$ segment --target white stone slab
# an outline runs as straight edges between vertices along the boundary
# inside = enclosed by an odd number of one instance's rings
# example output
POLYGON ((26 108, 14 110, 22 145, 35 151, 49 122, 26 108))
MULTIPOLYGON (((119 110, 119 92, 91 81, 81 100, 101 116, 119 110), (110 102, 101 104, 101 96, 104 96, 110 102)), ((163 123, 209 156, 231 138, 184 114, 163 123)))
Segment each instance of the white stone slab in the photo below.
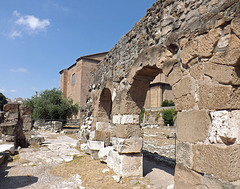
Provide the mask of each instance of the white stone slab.
POLYGON ((218 111, 210 112, 212 123, 212 127, 209 134, 209 141, 212 143, 222 143, 222 139, 221 138, 236 139, 236 140, 239 145, 240 141, 240 110, 236 110, 232 111, 222 110, 223 111, 218 111))
POLYGON ((106 122, 96 122, 96 130, 100 131, 104 131, 109 132, 111 131, 111 128, 110 123, 106 122))
POLYGON ((94 150, 99 150, 103 148, 104 148, 104 142, 102 141, 89 141, 87 142, 89 149, 94 150))
POLYGON ((116 124, 138 124, 139 122, 139 115, 133 114, 129 115, 113 115, 113 123, 116 124))
POLYGON ((14 143, 7 143, 5 144, 0 144, 0 152, 5 152, 9 151, 13 154, 14 154, 15 148, 14 143))

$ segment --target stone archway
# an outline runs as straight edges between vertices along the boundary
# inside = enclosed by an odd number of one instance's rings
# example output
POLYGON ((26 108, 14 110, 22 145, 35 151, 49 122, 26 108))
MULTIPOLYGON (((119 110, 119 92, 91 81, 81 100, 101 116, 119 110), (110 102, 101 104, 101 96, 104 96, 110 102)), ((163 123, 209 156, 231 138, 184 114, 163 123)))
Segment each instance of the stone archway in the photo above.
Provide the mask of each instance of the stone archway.
POLYGON ((98 108, 97 111, 96 127, 95 131, 95 135, 94 140, 98 141, 102 141, 104 142, 104 146, 106 146, 110 145, 111 141, 111 131, 112 113, 112 97, 111 92, 108 88, 104 88, 101 93, 100 95, 98 108))
MULTIPOLYGON (((113 98, 112 121, 114 125, 112 138, 114 148, 111 155, 115 160, 115 170, 120 176, 142 175, 141 154, 141 129, 139 125, 139 113, 143 104, 143 99, 145 92, 144 87, 142 95, 138 93, 140 85, 144 86, 161 70, 168 78, 173 90, 175 104, 178 111, 177 126, 177 163, 175 171, 175 188, 218 187, 239 187, 240 173, 240 131, 239 121, 240 117, 239 89, 240 83, 239 75, 240 55, 240 35, 239 31, 240 15, 240 4, 238 0, 228 1, 201 1, 197 2, 181 1, 163 1, 157 0, 153 7, 149 9, 146 16, 129 32, 122 38, 99 65, 94 74, 91 82, 92 86, 101 81, 101 88, 105 87, 105 80, 113 83, 113 89, 116 93, 116 98, 113 98)), ((92 87, 92 94, 99 98, 99 90, 92 87)))

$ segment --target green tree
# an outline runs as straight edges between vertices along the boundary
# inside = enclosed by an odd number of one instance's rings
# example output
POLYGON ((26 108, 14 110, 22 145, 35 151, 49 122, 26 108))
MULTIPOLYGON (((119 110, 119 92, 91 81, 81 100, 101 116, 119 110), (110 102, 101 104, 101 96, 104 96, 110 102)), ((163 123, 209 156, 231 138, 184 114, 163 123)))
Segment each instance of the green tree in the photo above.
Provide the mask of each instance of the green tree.
POLYGON ((7 99, 1 92, 0 95, 0 111, 3 111, 3 106, 8 103, 7 99))
POLYGON ((26 100, 23 104, 32 108, 33 108, 33 119, 61 119, 66 120, 67 118, 78 114, 79 109, 79 105, 77 104, 73 104, 73 100, 69 98, 63 98, 62 92, 58 89, 54 88, 51 90, 46 90, 42 92, 37 96, 36 95, 31 98, 26 100))

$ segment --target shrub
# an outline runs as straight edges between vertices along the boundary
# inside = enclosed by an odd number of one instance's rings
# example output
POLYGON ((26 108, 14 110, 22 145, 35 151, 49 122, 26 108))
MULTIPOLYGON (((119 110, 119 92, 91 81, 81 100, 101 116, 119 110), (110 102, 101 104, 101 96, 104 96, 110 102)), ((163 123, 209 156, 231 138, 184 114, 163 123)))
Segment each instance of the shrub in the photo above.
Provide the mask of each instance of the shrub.
POLYGON ((144 113, 145 113, 145 109, 143 108, 140 113, 140 123, 143 123, 144 113))
POLYGON ((173 125, 176 119, 177 111, 174 109, 165 109, 163 110, 162 111, 162 117, 164 121, 164 124, 167 125, 169 124, 170 126, 174 126, 173 125))
POLYGON ((161 106, 164 107, 175 106, 174 102, 171 100, 165 100, 163 101, 161 106))

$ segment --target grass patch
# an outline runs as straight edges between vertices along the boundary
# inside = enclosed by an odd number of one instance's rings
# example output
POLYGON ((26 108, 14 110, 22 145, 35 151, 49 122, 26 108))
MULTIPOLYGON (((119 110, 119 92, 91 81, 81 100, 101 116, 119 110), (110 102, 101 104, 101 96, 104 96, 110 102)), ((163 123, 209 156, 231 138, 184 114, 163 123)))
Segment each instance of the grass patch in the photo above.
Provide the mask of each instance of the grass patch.
POLYGON ((20 159, 20 155, 19 154, 17 155, 12 156, 13 161, 18 161, 20 159))
MULTIPOLYGON (((70 178, 71 177, 76 174, 80 174, 83 184, 86 188, 107 189, 105 188, 121 189, 132 188, 128 182, 132 179, 130 178, 123 178, 120 184, 113 180, 112 176, 117 174, 115 174, 111 169, 109 172, 101 173, 104 169, 108 168, 106 164, 102 163, 98 160, 92 160, 90 156, 89 155, 77 156, 77 155, 73 157, 73 161, 69 162, 67 162, 59 166, 52 168, 51 173, 57 176, 60 176, 66 179, 70 178)), ((144 186, 139 187, 144 189, 144 186)))

